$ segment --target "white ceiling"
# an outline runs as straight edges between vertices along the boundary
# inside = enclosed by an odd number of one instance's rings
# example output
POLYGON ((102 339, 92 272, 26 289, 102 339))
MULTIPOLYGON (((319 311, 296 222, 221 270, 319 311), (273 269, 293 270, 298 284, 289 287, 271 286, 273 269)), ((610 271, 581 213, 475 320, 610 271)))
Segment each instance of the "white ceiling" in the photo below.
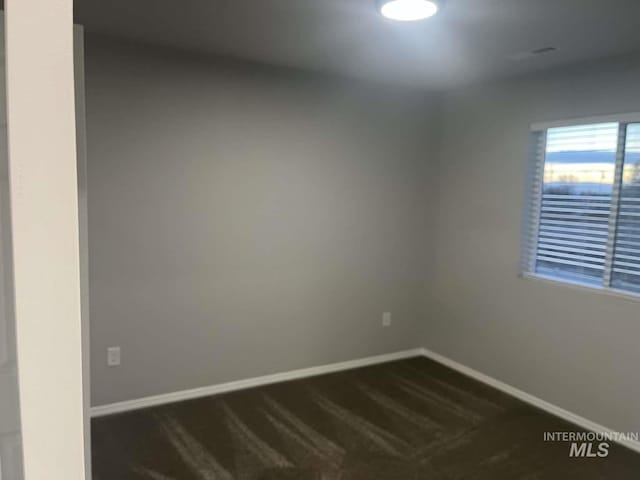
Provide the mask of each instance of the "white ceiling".
POLYGON ((375 9, 374 0, 76 0, 76 21, 85 25, 88 31, 161 45, 316 71, 434 89, 443 89, 488 79, 518 74, 608 56, 640 51, 640 0, 448 0, 437 16, 425 21, 413 23, 398 23, 382 18, 375 9), (519 61, 508 59, 514 54, 548 46, 557 47, 556 52, 519 61))

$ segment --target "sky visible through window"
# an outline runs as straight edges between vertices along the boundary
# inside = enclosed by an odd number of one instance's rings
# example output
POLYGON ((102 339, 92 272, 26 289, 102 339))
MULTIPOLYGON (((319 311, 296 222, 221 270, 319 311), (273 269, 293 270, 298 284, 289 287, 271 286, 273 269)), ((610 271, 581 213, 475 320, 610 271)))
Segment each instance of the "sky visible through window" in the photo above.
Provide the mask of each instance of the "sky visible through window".
POLYGON ((618 133, 618 123, 603 123, 599 124, 570 127, 553 128, 548 130, 545 166, 545 191, 551 189, 576 194, 611 194, 615 173, 615 162, 618 133))

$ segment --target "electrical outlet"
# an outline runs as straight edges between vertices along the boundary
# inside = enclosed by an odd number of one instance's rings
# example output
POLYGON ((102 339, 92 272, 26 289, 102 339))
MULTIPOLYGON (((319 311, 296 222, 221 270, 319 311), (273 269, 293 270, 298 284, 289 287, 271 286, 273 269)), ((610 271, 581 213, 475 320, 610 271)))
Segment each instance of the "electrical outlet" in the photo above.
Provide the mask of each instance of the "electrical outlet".
POLYGON ((110 367, 120 366, 121 362, 121 352, 120 347, 109 347, 107 350, 107 365, 110 367))
POLYGON ((392 320, 391 316, 391 312, 384 312, 382 318, 382 323, 383 327, 387 327, 391 326, 392 320))

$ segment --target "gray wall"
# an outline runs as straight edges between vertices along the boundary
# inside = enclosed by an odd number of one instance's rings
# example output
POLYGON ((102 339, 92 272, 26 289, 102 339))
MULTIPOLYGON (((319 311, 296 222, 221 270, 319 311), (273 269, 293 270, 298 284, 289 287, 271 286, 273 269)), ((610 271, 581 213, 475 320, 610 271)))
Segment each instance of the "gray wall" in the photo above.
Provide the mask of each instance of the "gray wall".
POLYGON ((299 73, 173 54, 89 37, 87 48, 87 95, 92 376, 94 405, 416 347, 422 345, 574 412, 618 430, 640 430, 640 414, 634 401, 640 393, 634 374, 640 358, 639 302, 518 278, 521 214, 529 124, 533 122, 640 110, 640 62, 629 59, 463 89, 445 95, 443 104, 424 94, 304 75, 299 73), (114 344, 123 348, 123 366, 106 368, 106 348, 114 344), (382 311, 393 311, 394 324, 389 330, 380 327, 382 311))
POLYGON ((612 428, 627 431, 640 431, 640 412, 636 400, 640 395, 637 371, 640 360, 640 302, 518 278, 521 216, 529 126, 531 122, 613 113, 640 111, 640 64, 634 60, 619 60, 549 75, 542 75, 470 88, 450 93, 444 99, 443 135, 438 170, 438 214, 436 224, 436 284, 433 313, 424 325, 424 346, 574 412, 612 428))
POLYGON ((417 347, 422 343, 416 334, 426 306, 422 300, 431 267, 432 175, 438 104, 423 93, 331 80, 287 71, 216 62, 88 37, 86 52, 92 377, 92 401, 95 405, 417 347), (106 348, 122 346, 122 367, 106 368, 106 348), (393 312, 392 328, 381 328, 382 312, 393 312))

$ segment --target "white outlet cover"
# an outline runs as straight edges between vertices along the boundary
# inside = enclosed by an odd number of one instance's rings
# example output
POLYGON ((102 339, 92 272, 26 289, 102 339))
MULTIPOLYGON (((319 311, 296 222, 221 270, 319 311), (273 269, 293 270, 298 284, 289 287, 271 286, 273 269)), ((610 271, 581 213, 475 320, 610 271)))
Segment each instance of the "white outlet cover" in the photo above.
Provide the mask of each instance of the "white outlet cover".
POLYGON ((392 321, 391 314, 390 312, 385 312, 384 314, 383 312, 382 325, 386 327, 390 326, 392 321))
POLYGON ((108 366, 113 367, 121 365, 121 352, 120 347, 109 347, 107 350, 107 362, 108 366))

